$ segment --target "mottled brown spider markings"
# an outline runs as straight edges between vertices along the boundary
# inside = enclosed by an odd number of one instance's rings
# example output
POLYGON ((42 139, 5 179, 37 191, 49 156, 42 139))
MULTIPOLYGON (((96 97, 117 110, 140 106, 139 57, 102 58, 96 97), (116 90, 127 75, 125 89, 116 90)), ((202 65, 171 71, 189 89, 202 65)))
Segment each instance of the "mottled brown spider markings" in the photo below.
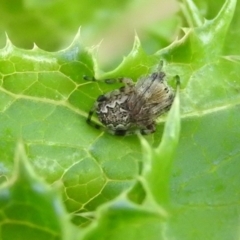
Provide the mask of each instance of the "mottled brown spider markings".
MULTIPOLYGON (((87 120, 89 124, 97 128, 103 128, 113 135, 130 135, 139 132, 142 134, 150 134, 155 132, 156 126, 155 120, 162 114, 169 110, 173 102, 175 95, 171 87, 169 87, 164 79, 165 73, 161 69, 162 64, 158 71, 153 73, 148 76, 141 77, 135 84, 131 79, 125 78, 121 78, 109 80, 105 80, 106 83, 111 83, 114 81, 118 81, 123 83, 126 85, 118 89, 107 93, 98 97, 93 107, 90 111, 87 120), (104 126, 91 122, 91 118, 95 111, 99 120, 104 126)), ((179 82, 179 78, 177 75, 177 85, 179 82)))

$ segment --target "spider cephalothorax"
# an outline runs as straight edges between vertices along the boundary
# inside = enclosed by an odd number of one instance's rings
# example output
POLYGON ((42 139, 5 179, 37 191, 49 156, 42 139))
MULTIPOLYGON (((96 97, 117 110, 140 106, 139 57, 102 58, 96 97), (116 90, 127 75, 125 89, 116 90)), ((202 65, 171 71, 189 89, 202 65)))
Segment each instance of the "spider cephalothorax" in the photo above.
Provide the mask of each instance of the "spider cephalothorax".
MULTIPOLYGON (((129 135, 138 132, 142 134, 149 134, 155 132, 155 119, 165 112, 169 110, 174 99, 174 91, 169 87, 164 79, 165 73, 159 69, 159 71, 155 72, 148 76, 141 77, 135 84, 131 79, 125 78, 114 79, 125 84, 122 88, 114 90, 98 97, 88 116, 87 122, 98 128, 102 127, 97 124, 93 124, 91 120, 92 115, 96 112, 99 120, 109 133, 116 135, 129 135)), ((109 82, 109 79, 104 81, 109 82)))

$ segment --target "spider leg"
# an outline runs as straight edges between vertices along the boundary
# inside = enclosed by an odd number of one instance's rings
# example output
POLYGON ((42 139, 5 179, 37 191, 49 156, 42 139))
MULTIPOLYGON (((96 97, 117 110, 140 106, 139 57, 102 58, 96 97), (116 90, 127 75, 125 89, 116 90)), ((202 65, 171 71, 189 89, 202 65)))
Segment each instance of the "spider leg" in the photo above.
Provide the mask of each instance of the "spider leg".
POLYGON ((135 85, 135 83, 131 80, 133 79, 122 77, 116 78, 112 78, 100 80, 98 80, 94 77, 92 77, 84 75, 83 78, 84 80, 91 81, 103 81, 107 84, 112 84, 118 82, 118 83, 122 83, 126 86, 124 86, 118 89, 122 92, 127 92, 132 89, 135 85))
POLYGON ((179 75, 177 75, 175 76, 176 82, 177 89, 179 86, 180 88, 181 83, 179 75))
POLYGON ((94 115, 95 109, 95 105, 89 112, 88 116, 86 121, 87 121, 88 124, 91 124, 92 121, 91 120, 93 113, 94 115))
POLYGON ((99 130, 100 128, 100 130, 104 130, 105 128, 99 124, 96 123, 91 120, 91 115, 92 117, 93 113, 92 114, 90 110, 89 115, 86 121, 89 125, 99 130))
POLYGON ((158 72, 161 72, 163 67, 164 62, 162 61, 164 60, 160 60, 158 67, 158 72))
POLYGON ((114 135, 119 136, 124 136, 128 133, 127 132, 126 130, 113 130, 115 131, 111 130, 108 130, 108 132, 114 135))
POLYGON ((87 81, 98 81, 94 78, 96 77, 91 76, 83 75, 83 79, 87 81))
POLYGON ((112 84, 117 82, 125 84, 127 86, 131 87, 135 85, 133 81, 131 80, 133 79, 122 77, 118 77, 120 78, 105 79, 105 81, 104 79, 105 83, 110 84, 112 84))
POLYGON ((100 80, 97 80, 95 77, 91 76, 83 75, 83 79, 87 81, 103 81, 107 84, 113 84, 117 82, 122 83, 128 86, 130 86, 130 87, 135 85, 133 81, 131 80, 133 79, 122 77, 116 78, 112 78, 100 80))
POLYGON ((127 136, 134 135, 138 133, 142 134, 143 135, 147 135, 155 132, 156 131, 155 122, 153 122, 147 126, 140 129, 124 129, 108 130, 110 129, 106 130, 111 134, 117 136, 127 136))
POLYGON ((91 120, 91 119, 93 115, 96 110, 96 104, 94 104, 94 105, 91 110, 90 110, 87 118, 86 121, 89 125, 97 129, 104 129, 104 127, 99 124, 96 123, 91 120))
POLYGON ((147 135, 155 132, 156 131, 155 122, 153 122, 153 123, 147 126, 146 127, 146 128, 141 129, 140 132, 142 135, 147 135))
POLYGON ((137 131, 135 130, 124 130, 120 129, 118 130, 106 130, 111 134, 117 136, 128 136, 136 134, 137 131))

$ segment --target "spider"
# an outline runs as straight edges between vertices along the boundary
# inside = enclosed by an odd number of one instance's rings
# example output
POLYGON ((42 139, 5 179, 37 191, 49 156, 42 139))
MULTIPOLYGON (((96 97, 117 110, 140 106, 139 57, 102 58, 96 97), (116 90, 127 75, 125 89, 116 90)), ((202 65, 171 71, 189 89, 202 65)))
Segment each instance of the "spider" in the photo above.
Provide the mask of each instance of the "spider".
MULTIPOLYGON (((128 78, 106 79, 105 82, 110 83, 118 81, 125 84, 125 86, 107 93, 98 97, 89 113, 87 120, 87 123, 99 129, 103 129, 112 134, 122 136, 135 134, 139 132, 144 135, 154 133, 156 129, 156 124, 155 120, 161 115, 169 110, 173 102, 175 94, 171 87, 169 87, 164 79, 165 74, 162 70, 162 64, 161 62, 159 69, 148 76, 140 77, 136 84, 132 80, 128 78), (93 123, 91 119, 94 113, 96 113, 102 125, 93 123)), ((176 75, 177 85, 180 83, 179 76, 176 75)), ((84 76, 86 80, 90 78, 84 76)))

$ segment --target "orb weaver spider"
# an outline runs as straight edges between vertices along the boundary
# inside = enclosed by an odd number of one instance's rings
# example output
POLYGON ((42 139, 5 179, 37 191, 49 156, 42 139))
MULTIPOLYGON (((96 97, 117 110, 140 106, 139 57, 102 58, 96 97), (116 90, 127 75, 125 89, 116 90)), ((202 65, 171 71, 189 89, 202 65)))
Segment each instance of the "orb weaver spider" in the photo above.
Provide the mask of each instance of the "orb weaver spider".
MULTIPOLYGON (((161 62, 158 70, 147 76, 140 77, 138 81, 135 83, 129 78, 106 79, 105 82, 108 83, 119 82, 124 84, 124 86, 120 88, 107 93, 98 97, 89 113, 87 120, 87 123, 98 129, 102 129, 114 135, 124 136, 125 135, 131 135, 139 132, 144 135, 154 133, 156 129, 156 124, 155 120, 161 115, 169 110, 173 102, 175 94, 171 87, 167 85, 166 81, 164 80, 165 74, 162 70, 163 63, 161 62), (96 113, 100 122, 101 122, 103 126, 99 124, 92 122, 91 118, 94 113, 96 113)), ((177 87, 180 83, 179 77, 177 74, 176 79, 177 87)), ((90 80, 85 75, 84 80, 90 80)), ((93 77, 92 80, 96 80, 93 77)))

